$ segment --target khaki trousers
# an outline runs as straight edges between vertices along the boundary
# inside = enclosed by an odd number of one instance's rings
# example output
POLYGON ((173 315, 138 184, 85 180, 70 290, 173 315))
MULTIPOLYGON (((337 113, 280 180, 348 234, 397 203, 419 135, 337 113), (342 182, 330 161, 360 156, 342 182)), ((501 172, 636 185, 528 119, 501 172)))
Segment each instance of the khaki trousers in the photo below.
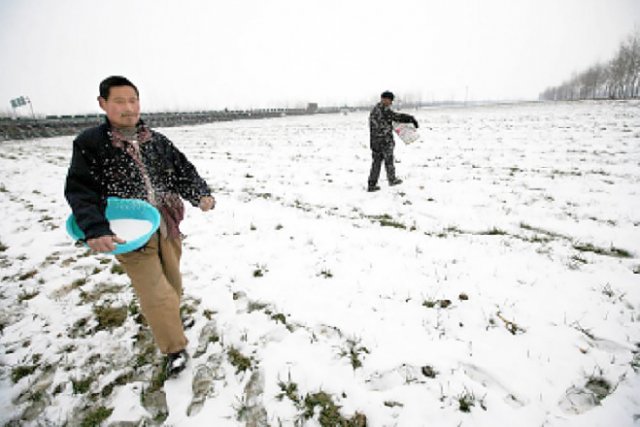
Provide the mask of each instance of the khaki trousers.
POLYGON ((173 353, 184 349, 188 343, 184 332, 180 314, 180 301, 182 293, 182 284, 179 264, 182 250, 180 238, 166 239, 155 233, 146 245, 139 250, 115 256, 123 267, 130 279, 140 302, 141 310, 150 327, 156 343, 162 353, 173 353))

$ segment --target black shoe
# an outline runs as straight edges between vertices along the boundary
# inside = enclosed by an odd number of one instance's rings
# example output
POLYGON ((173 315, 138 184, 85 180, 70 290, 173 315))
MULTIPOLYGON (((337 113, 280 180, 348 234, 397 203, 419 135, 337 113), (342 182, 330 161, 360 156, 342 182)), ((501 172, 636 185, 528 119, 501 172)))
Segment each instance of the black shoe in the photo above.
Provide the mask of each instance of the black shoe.
POLYGON ((177 377, 180 372, 184 370, 187 364, 189 358, 188 354, 185 349, 174 353, 170 353, 167 355, 166 370, 166 377, 169 378, 177 377))
POLYGON ((380 190, 380 187, 377 185, 369 185, 369 186, 367 190, 369 192, 374 192, 380 190))
POLYGON ((390 187, 391 186, 393 186, 401 184, 403 181, 402 179, 396 178, 389 182, 390 187))

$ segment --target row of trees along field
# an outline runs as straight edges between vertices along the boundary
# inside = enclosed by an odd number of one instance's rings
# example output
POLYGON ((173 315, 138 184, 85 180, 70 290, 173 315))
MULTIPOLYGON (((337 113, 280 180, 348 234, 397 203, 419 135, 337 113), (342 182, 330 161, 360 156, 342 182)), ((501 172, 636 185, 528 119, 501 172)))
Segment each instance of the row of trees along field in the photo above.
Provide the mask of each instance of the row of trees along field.
POLYGON ((635 34, 631 35, 621 44, 615 57, 608 64, 596 64, 583 72, 575 75, 568 81, 559 86, 546 89, 540 96, 540 100, 567 100, 590 99, 623 99, 640 98, 640 30, 636 30, 635 34))

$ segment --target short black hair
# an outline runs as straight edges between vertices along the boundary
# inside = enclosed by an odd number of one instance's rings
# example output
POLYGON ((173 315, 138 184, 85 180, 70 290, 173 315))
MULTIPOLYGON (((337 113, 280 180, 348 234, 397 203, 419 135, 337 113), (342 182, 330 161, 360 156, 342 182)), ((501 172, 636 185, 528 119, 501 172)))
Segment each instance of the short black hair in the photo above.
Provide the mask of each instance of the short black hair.
POLYGON ((131 81, 126 78, 122 76, 110 76, 105 79, 100 83, 99 88, 99 95, 106 100, 109 95, 111 87, 120 86, 128 86, 132 87, 135 91, 137 96, 139 97, 139 93, 137 88, 131 81))
POLYGON ((381 95, 381 98, 384 98, 389 99, 393 101, 394 99, 394 94, 392 92, 388 91, 383 91, 381 95))

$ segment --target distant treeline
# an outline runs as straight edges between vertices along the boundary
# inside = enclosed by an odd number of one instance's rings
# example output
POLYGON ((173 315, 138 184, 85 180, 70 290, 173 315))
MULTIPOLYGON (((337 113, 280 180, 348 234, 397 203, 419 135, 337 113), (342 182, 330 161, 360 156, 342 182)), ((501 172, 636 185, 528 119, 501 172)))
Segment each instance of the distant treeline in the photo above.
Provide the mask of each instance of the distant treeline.
POLYGON ((598 64, 575 76, 559 86, 546 89, 540 96, 540 100, 567 100, 590 99, 623 99, 640 98, 640 30, 636 30, 635 34, 631 35, 619 48, 616 57, 606 64, 598 64))

